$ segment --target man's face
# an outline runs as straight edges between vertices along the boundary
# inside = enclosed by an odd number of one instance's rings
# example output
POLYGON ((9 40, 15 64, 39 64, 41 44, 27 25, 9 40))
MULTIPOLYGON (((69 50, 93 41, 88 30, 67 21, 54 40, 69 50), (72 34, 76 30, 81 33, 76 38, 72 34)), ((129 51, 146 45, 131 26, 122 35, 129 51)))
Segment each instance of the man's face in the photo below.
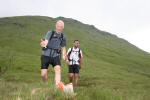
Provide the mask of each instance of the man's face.
POLYGON ((80 42, 79 41, 75 41, 74 44, 75 49, 76 48, 80 47, 80 42))
POLYGON ((60 20, 58 21, 57 21, 56 26, 56 30, 59 34, 60 33, 63 31, 64 27, 64 22, 60 20))

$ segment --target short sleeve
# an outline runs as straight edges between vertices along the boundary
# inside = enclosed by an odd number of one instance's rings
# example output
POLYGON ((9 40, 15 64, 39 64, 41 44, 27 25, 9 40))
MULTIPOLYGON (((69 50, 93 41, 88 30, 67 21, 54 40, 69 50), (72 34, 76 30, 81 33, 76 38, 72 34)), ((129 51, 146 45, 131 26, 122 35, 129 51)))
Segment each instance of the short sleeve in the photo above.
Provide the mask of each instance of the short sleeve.
POLYGON ((66 38, 67 37, 63 36, 62 43, 61 42, 61 47, 65 47, 66 45, 66 38))
POLYGON ((50 37, 52 33, 51 31, 48 31, 45 36, 44 39, 49 40, 50 37))

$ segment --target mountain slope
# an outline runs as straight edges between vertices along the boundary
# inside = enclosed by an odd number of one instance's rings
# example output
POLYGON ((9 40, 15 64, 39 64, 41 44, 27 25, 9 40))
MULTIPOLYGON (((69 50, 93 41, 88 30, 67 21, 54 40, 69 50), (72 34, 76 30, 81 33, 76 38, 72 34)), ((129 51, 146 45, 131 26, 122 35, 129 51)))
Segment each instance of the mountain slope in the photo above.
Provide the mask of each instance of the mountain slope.
MULTIPOLYGON (((54 18, 39 16, 21 16, 19 17, 1 18, 0 21, 0 58, 1 69, 0 84, 2 86, 0 89, 1 94, 4 94, 0 98, 6 98, 8 99, 12 97, 15 98, 19 96, 20 97, 25 99, 29 99, 31 97, 25 98, 29 94, 28 92, 35 88, 44 86, 40 84, 40 59, 41 49, 39 45, 40 40, 45 34, 49 30, 54 29, 55 24, 56 20, 60 19, 64 20, 65 24, 65 28, 64 32, 67 38, 67 47, 72 46, 73 39, 79 39, 81 42, 81 48, 83 49, 84 57, 84 67, 81 73, 80 86, 74 90, 78 93, 77 100, 91 100, 91 98, 98 100, 101 98, 105 100, 117 100, 115 99, 124 100, 130 100, 134 99, 139 100, 146 100, 150 99, 149 92, 150 94, 150 61, 150 55, 147 53, 139 49, 125 40, 121 39, 114 35, 107 32, 101 31, 97 29, 92 25, 84 24, 76 20, 71 19, 62 17, 54 18), (11 94, 14 93, 14 95, 11 94)), ((68 82, 67 75, 67 65, 63 62, 62 78, 65 83, 68 82)), ((49 84, 51 87, 53 76, 54 71, 50 67, 50 80, 49 84)), ((46 92, 42 93, 47 96, 46 92)), ((44 96, 40 98, 45 98, 44 96)))

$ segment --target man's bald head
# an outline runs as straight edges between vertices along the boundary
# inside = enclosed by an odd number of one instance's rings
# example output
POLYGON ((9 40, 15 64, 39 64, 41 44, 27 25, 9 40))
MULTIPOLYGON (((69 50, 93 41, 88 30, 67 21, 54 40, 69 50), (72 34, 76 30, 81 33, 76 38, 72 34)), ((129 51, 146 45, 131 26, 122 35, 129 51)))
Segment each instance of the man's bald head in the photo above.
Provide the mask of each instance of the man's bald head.
POLYGON ((56 23, 56 32, 61 33, 63 31, 64 27, 64 22, 62 20, 58 20, 56 23))

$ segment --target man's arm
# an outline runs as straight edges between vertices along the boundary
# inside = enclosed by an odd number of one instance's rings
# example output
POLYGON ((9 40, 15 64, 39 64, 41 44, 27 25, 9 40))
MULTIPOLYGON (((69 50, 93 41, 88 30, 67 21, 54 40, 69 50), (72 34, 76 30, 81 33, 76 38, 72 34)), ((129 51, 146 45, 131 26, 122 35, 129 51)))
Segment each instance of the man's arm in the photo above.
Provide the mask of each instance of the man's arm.
POLYGON ((61 45, 62 56, 63 60, 67 60, 67 56, 66 43, 66 39, 64 35, 63 38, 61 45))
POLYGON ((42 38, 40 43, 41 47, 45 47, 45 49, 48 43, 49 38, 50 38, 51 33, 52 32, 48 31, 45 36, 43 40, 42 38))
POLYGON ((67 60, 66 47, 63 47, 61 48, 62 52, 62 56, 63 60, 67 60))
POLYGON ((83 54, 81 49, 80 54, 81 54, 80 63, 80 67, 83 68, 83 62, 82 64, 83 60, 83 54))
POLYGON ((67 51, 66 56, 66 62, 69 66, 70 63, 69 62, 69 54, 71 50, 71 49, 70 47, 67 51))

